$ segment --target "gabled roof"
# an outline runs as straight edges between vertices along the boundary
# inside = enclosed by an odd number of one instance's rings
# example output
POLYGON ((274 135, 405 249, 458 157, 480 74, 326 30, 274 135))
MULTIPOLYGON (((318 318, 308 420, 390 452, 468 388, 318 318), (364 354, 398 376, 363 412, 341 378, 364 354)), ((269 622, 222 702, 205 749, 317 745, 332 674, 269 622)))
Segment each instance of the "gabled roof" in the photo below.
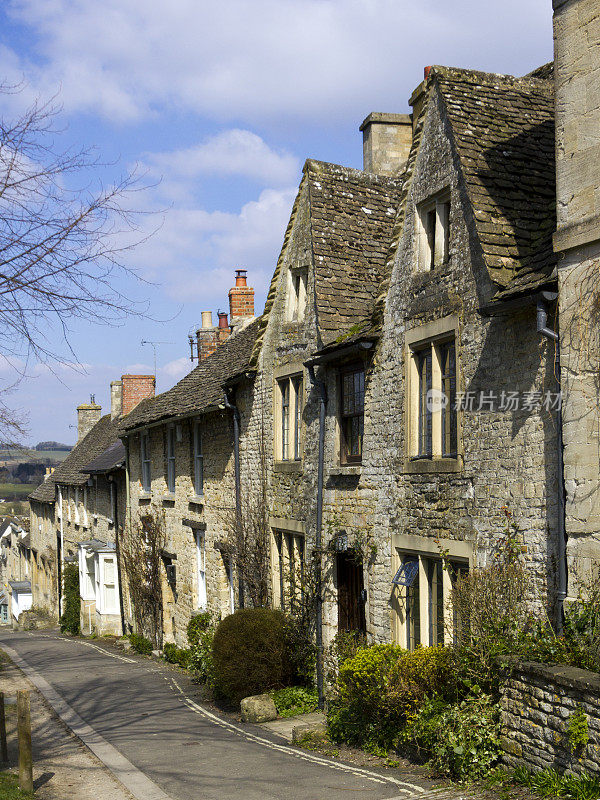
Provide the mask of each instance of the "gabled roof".
POLYGON ((491 278, 502 287, 496 297, 503 298, 539 288, 552 282, 555 278, 556 258, 552 248, 552 234, 555 227, 554 89, 551 66, 546 65, 527 76, 517 77, 442 67, 432 67, 429 80, 431 85, 437 85, 446 108, 453 141, 462 171, 484 260, 491 278))
POLYGON ((223 403, 223 385, 249 370, 249 362, 260 323, 260 317, 218 346, 215 352, 205 358, 186 376, 171 389, 151 399, 143 401, 126 416, 122 418, 119 430, 123 435, 134 429, 165 419, 197 415, 217 407, 223 403))
POLYGON ((359 324, 371 315, 385 272, 387 255, 403 182, 402 178, 392 178, 316 161, 308 160, 305 167, 308 183, 318 329, 323 343, 330 343, 351 326, 359 324))
POLYGON ((311 240, 314 262, 315 293, 318 331, 322 344, 328 345, 353 326, 362 326, 371 315, 388 268, 388 255, 392 240, 393 227, 403 186, 403 175, 388 177, 310 159, 305 162, 302 177, 271 282, 251 362, 256 367, 263 337, 275 299, 286 252, 299 212, 302 199, 306 196, 309 206, 309 235, 311 240))
POLYGON ((77 444, 67 457, 41 485, 29 495, 29 499, 45 502, 53 502, 55 498, 55 487, 59 484, 78 486, 84 485, 89 478, 89 474, 83 471, 88 464, 107 450, 110 445, 117 441, 118 419, 112 420, 111 415, 107 414, 101 418, 85 437, 77 444))

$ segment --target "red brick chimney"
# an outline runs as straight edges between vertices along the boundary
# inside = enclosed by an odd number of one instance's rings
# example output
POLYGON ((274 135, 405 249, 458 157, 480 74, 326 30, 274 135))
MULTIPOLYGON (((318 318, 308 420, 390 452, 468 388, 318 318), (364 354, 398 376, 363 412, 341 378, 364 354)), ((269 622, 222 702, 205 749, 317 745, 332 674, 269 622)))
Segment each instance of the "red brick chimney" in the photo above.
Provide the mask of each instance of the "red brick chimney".
POLYGON ((236 269, 235 287, 229 290, 229 295, 230 315, 231 323, 234 324, 237 319, 254 317, 254 289, 247 286, 246 273, 248 272, 244 269, 236 269))
POLYGON ((142 400, 155 396, 155 375, 124 375, 121 377, 122 385, 122 415, 124 416, 131 412, 142 400))

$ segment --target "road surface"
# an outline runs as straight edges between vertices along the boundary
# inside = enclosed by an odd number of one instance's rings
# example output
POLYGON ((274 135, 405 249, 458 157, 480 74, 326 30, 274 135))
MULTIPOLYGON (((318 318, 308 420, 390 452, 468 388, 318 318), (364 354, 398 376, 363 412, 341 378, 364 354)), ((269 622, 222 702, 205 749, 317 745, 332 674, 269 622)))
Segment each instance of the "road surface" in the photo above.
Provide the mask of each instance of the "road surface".
POLYGON ((68 638, 54 632, 15 632, 0 628, 0 648, 17 653, 23 664, 42 678, 92 730, 93 735, 113 748, 136 769, 174 800, 360 800, 417 797, 432 784, 417 775, 363 769, 287 745, 282 739, 258 726, 243 724, 216 714, 197 700, 194 684, 185 675, 153 661, 121 652, 102 642, 68 638))

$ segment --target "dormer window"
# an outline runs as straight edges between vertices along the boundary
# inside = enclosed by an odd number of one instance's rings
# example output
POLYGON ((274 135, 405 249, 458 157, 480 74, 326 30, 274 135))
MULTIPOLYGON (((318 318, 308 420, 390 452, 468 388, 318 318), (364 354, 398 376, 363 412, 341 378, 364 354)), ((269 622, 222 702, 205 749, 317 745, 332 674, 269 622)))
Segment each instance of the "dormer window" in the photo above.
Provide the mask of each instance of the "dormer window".
POLYGON ((417 209, 418 269, 422 271, 430 271, 435 269, 448 261, 449 256, 450 212, 450 197, 449 192, 445 192, 419 205, 417 209))
POLYGON ((308 271, 306 267, 300 268, 293 268, 289 270, 287 315, 288 321, 297 322, 304 320, 306 301, 306 292, 308 271))

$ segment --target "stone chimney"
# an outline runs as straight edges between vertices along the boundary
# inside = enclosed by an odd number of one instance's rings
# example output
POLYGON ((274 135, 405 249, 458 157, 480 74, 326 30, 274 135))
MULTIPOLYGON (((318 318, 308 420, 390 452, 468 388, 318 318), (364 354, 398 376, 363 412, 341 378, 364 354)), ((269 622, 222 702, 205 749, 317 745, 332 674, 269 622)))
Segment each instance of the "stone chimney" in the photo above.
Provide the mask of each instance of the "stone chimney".
POLYGON ((239 319, 249 319, 254 318, 254 289, 247 286, 247 281, 246 276, 248 272, 244 269, 236 269, 235 274, 235 286, 229 292, 230 319, 232 326, 239 319))
POLYGON ((124 416, 131 412, 141 401, 155 396, 155 375, 123 375, 121 379, 122 385, 122 415, 124 416))
POLYGON ((373 112, 367 116, 359 128, 363 134, 363 171, 384 175, 396 175, 402 171, 407 161, 412 142, 412 120, 411 115, 373 112))
POLYGON ((199 361, 212 354, 216 349, 218 345, 218 329, 213 324, 211 311, 202 311, 202 325, 196 332, 197 357, 199 361))
POLYGON ((78 427, 78 443, 87 435, 100 419, 101 415, 101 406, 96 403, 94 395, 91 395, 89 404, 82 404, 77 407, 78 427))
POLYGON ((123 400, 123 381, 112 381, 110 385, 111 395, 111 419, 113 420, 122 414, 123 400))

